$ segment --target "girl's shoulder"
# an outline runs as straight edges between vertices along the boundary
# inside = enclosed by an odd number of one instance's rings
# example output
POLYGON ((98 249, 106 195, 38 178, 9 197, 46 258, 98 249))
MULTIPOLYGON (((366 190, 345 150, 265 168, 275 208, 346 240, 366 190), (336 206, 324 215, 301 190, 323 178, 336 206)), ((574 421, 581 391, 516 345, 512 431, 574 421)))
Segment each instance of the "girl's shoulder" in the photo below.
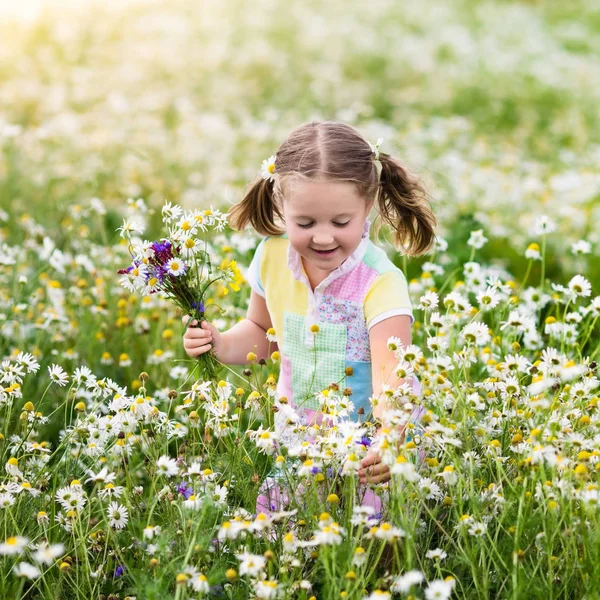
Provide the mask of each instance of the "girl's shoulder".
POLYGON ((371 241, 369 241, 362 262, 365 266, 377 272, 378 275, 382 275, 391 272, 397 272, 402 274, 402 270, 394 264, 383 249, 377 246, 371 241))

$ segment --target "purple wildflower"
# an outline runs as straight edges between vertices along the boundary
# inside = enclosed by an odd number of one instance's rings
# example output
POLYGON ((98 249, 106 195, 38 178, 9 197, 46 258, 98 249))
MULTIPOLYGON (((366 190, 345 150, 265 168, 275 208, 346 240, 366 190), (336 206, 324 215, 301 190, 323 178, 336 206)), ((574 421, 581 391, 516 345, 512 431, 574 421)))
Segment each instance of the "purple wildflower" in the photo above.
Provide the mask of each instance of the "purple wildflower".
POLYGON ((193 494, 193 489, 189 483, 187 482, 181 482, 181 483, 177 485, 176 489, 178 493, 184 496, 186 500, 193 494))
POLYGON ((192 308, 197 310, 200 313, 204 313, 205 309, 205 306, 203 302, 199 301, 193 301, 191 305, 192 308))
POLYGON ((125 570, 125 566, 121 565, 119 565, 115 570, 114 574, 114 578, 118 578, 118 577, 122 576, 125 570))
POLYGON ((158 265, 163 265, 170 260, 173 256, 171 243, 167 241, 163 242, 156 242, 152 243, 151 247, 154 253, 154 263, 158 265))

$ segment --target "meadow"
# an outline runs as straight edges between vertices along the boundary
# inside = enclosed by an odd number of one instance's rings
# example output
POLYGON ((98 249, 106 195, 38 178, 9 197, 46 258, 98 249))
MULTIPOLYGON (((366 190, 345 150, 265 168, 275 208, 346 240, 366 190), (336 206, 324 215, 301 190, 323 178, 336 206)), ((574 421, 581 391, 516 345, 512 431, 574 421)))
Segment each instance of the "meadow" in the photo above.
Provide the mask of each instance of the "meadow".
POLYGON ((2 7, 0 26, 0 598, 137 600, 216 598, 354 599, 399 598, 597 598, 600 587, 600 322, 600 170, 600 9, 592 0, 552 1, 319 2, 142 0, 110 3, 66 1, 28 13, 2 7), (279 353, 259 362, 249 348, 246 366, 221 366, 213 379, 200 377, 199 365, 182 350, 182 311, 160 293, 141 293, 126 286, 118 272, 131 264, 131 247, 162 238, 168 226, 184 237, 184 216, 203 224, 190 235, 227 277, 209 287, 205 316, 223 331, 245 316, 250 291, 245 275, 260 237, 250 231, 231 231, 224 216, 294 126, 323 118, 347 122, 422 176, 440 227, 434 251, 415 260, 395 250, 385 230, 378 241, 407 276, 415 317, 411 347, 390 347, 405 375, 417 375, 422 390, 389 389, 397 425, 405 425, 414 407, 422 406, 426 414, 402 441, 394 429, 375 436, 376 422, 354 423, 346 418, 353 376, 346 374, 317 395, 332 417, 327 425, 309 431, 294 425, 294 411, 276 396, 279 353), (371 486, 385 501, 379 514, 362 507, 356 496, 358 462, 373 447, 381 451, 393 474, 390 484, 371 486), (291 490, 288 506, 269 515, 256 512, 256 501, 266 476, 275 471, 291 490), (274 429, 275 413, 285 413, 294 437, 279 440, 274 429), (183 217, 170 219, 173 206, 181 207, 183 217))

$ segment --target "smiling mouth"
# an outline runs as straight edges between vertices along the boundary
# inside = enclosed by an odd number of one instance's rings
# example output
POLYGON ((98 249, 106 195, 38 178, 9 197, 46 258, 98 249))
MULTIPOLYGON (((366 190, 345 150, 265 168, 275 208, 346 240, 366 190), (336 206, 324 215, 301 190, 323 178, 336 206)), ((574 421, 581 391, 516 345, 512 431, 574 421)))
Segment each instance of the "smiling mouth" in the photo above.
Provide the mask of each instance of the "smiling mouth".
POLYGON ((329 255, 336 251, 338 247, 328 250, 320 250, 312 249, 319 254, 324 255, 329 255))

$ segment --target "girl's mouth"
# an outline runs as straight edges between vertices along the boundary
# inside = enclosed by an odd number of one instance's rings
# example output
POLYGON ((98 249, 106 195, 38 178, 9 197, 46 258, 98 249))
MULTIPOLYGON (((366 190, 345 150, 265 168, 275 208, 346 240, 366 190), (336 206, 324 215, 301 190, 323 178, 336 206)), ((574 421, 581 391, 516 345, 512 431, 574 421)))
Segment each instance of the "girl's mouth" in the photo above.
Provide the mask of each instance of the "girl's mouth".
POLYGON ((331 256, 336 251, 338 247, 332 249, 324 251, 313 249, 316 253, 322 256, 331 256))

